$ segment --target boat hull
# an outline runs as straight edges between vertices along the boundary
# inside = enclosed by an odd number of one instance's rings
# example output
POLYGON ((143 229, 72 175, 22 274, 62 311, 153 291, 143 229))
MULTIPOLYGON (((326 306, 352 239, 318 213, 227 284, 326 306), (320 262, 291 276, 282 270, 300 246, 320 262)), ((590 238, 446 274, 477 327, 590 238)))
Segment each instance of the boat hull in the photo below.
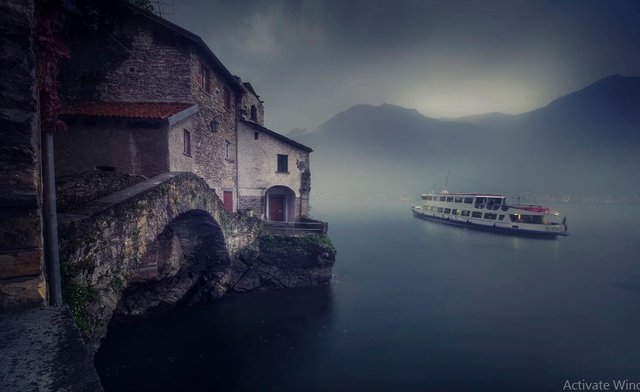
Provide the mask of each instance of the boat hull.
POLYGON ((468 221, 459 221, 425 214, 412 208, 413 216, 426 220, 439 223, 476 230, 489 232, 506 235, 535 238, 548 239, 555 239, 559 236, 567 236, 567 233, 559 232, 536 231, 518 228, 501 227, 496 225, 487 225, 475 223, 468 221))

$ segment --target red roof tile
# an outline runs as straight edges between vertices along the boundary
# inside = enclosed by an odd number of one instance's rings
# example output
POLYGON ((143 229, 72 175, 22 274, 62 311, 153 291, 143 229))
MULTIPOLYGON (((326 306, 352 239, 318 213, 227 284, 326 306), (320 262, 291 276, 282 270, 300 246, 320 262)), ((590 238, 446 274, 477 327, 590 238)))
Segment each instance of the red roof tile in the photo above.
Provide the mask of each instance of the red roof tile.
POLYGON ((62 104, 61 115, 99 117, 129 118, 144 119, 151 119, 164 120, 194 105, 190 103, 168 103, 114 102, 75 102, 71 103, 67 102, 62 104))

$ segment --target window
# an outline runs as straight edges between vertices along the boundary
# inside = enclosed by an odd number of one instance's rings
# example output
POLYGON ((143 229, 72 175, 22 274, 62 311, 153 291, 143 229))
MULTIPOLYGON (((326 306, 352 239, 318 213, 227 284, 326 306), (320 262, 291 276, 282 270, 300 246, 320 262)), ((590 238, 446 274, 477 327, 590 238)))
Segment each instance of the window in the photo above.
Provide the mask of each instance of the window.
POLYGON ((544 216, 540 215, 530 215, 514 214, 510 214, 510 218, 512 222, 524 223, 535 224, 545 224, 545 221, 544 216))
POLYGON ((464 199, 464 203, 468 204, 472 204, 473 202, 473 198, 471 197, 465 197, 464 199))
POLYGON ((231 151, 230 145, 231 145, 229 141, 225 140, 224 147, 224 155, 226 160, 230 160, 231 158, 230 149, 231 151))
POLYGON ((443 207, 438 207, 437 210, 438 213, 442 213, 444 209, 443 207))
POLYGON ((257 121, 257 109, 255 105, 252 105, 251 108, 251 120, 253 121, 257 121))
POLYGON ((230 90, 226 87, 224 87, 224 100, 226 110, 231 108, 231 94, 230 90))
POLYGON ((190 131, 189 131, 185 129, 183 131, 183 153, 188 156, 191 156, 191 144, 190 131))
POLYGON ((497 216, 495 213, 485 213, 484 215, 484 219, 495 220, 497 216))
POLYGON ((277 172, 284 172, 284 173, 288 172, 288 155, 277 154, 277 172))
POLYGON ((463 199, 462 197, 455 197, 454 202, 457 203, 462 203, 463 199))
POLYGON ((453 209, 452 212, 453 215, 460 216, 461 214, 461 210, 459 209, 453 209))
POLYGON ((446 199, 446 197, 442 196, 440 198, 439 196, 439 201, 444 202, 446 199))
POLYGON ((201 70, 202 84, 201 86, 204 91, 208 93, 211 93, 211 87, 210 72, 208 68, 202 63, 201 64, 201 70))
POLYGON ((445 208, 444 210, 444 214, 449 214, 451 213, 451 209, 449 208, 445 208))
POLYGON ((453 197, 446 197, 446 202, 453 202, 453 197))
POLYGON ((487 198, 486 203, 486 204, 487 209, 498 210, 500 206, 502 203, 502 198, 487 198))
POLYGON ((475 211, 470 215, 474 218, 480 218, 482 217, 482 213, 480 212, 475 211))
POLYGON ((502 221, 504 220, 505 216, 504 214, 500 214, 499 216, 499 220, 502 221))
POLYGON ((470 215, 470 211, 468 210, 463 210, 461 215, 467 217, 471 216, 470 215))
POLYGON ((258 140, 259 138, 259 132, 254 132, 254 140, 258 140))

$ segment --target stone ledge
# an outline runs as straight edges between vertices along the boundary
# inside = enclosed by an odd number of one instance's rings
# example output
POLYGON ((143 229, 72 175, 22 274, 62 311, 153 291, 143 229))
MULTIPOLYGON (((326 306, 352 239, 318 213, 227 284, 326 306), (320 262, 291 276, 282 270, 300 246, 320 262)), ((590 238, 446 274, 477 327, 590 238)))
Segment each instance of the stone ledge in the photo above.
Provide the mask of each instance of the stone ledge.
POLYGON ((0 318, 0 390, 7 392, 22 391, 104 391, 68 308, 64 307, 48 307, 28 310, 23 312, 3 314, 0 318))

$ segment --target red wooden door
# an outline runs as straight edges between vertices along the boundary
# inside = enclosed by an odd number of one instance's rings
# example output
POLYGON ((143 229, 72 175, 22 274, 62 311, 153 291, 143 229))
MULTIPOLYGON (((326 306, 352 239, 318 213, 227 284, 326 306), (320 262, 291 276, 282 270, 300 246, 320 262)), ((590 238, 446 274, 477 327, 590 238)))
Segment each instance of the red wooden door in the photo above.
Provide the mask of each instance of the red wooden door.
POLYGON ((285 195, 271 195, 269 198, 269 205, 270 219, 274 221, 285 221, 285 195))
POLYGON ((224 208, 229 211, 233 211, 233 192, 231 191, 223 191, 223 200, 224 208))

